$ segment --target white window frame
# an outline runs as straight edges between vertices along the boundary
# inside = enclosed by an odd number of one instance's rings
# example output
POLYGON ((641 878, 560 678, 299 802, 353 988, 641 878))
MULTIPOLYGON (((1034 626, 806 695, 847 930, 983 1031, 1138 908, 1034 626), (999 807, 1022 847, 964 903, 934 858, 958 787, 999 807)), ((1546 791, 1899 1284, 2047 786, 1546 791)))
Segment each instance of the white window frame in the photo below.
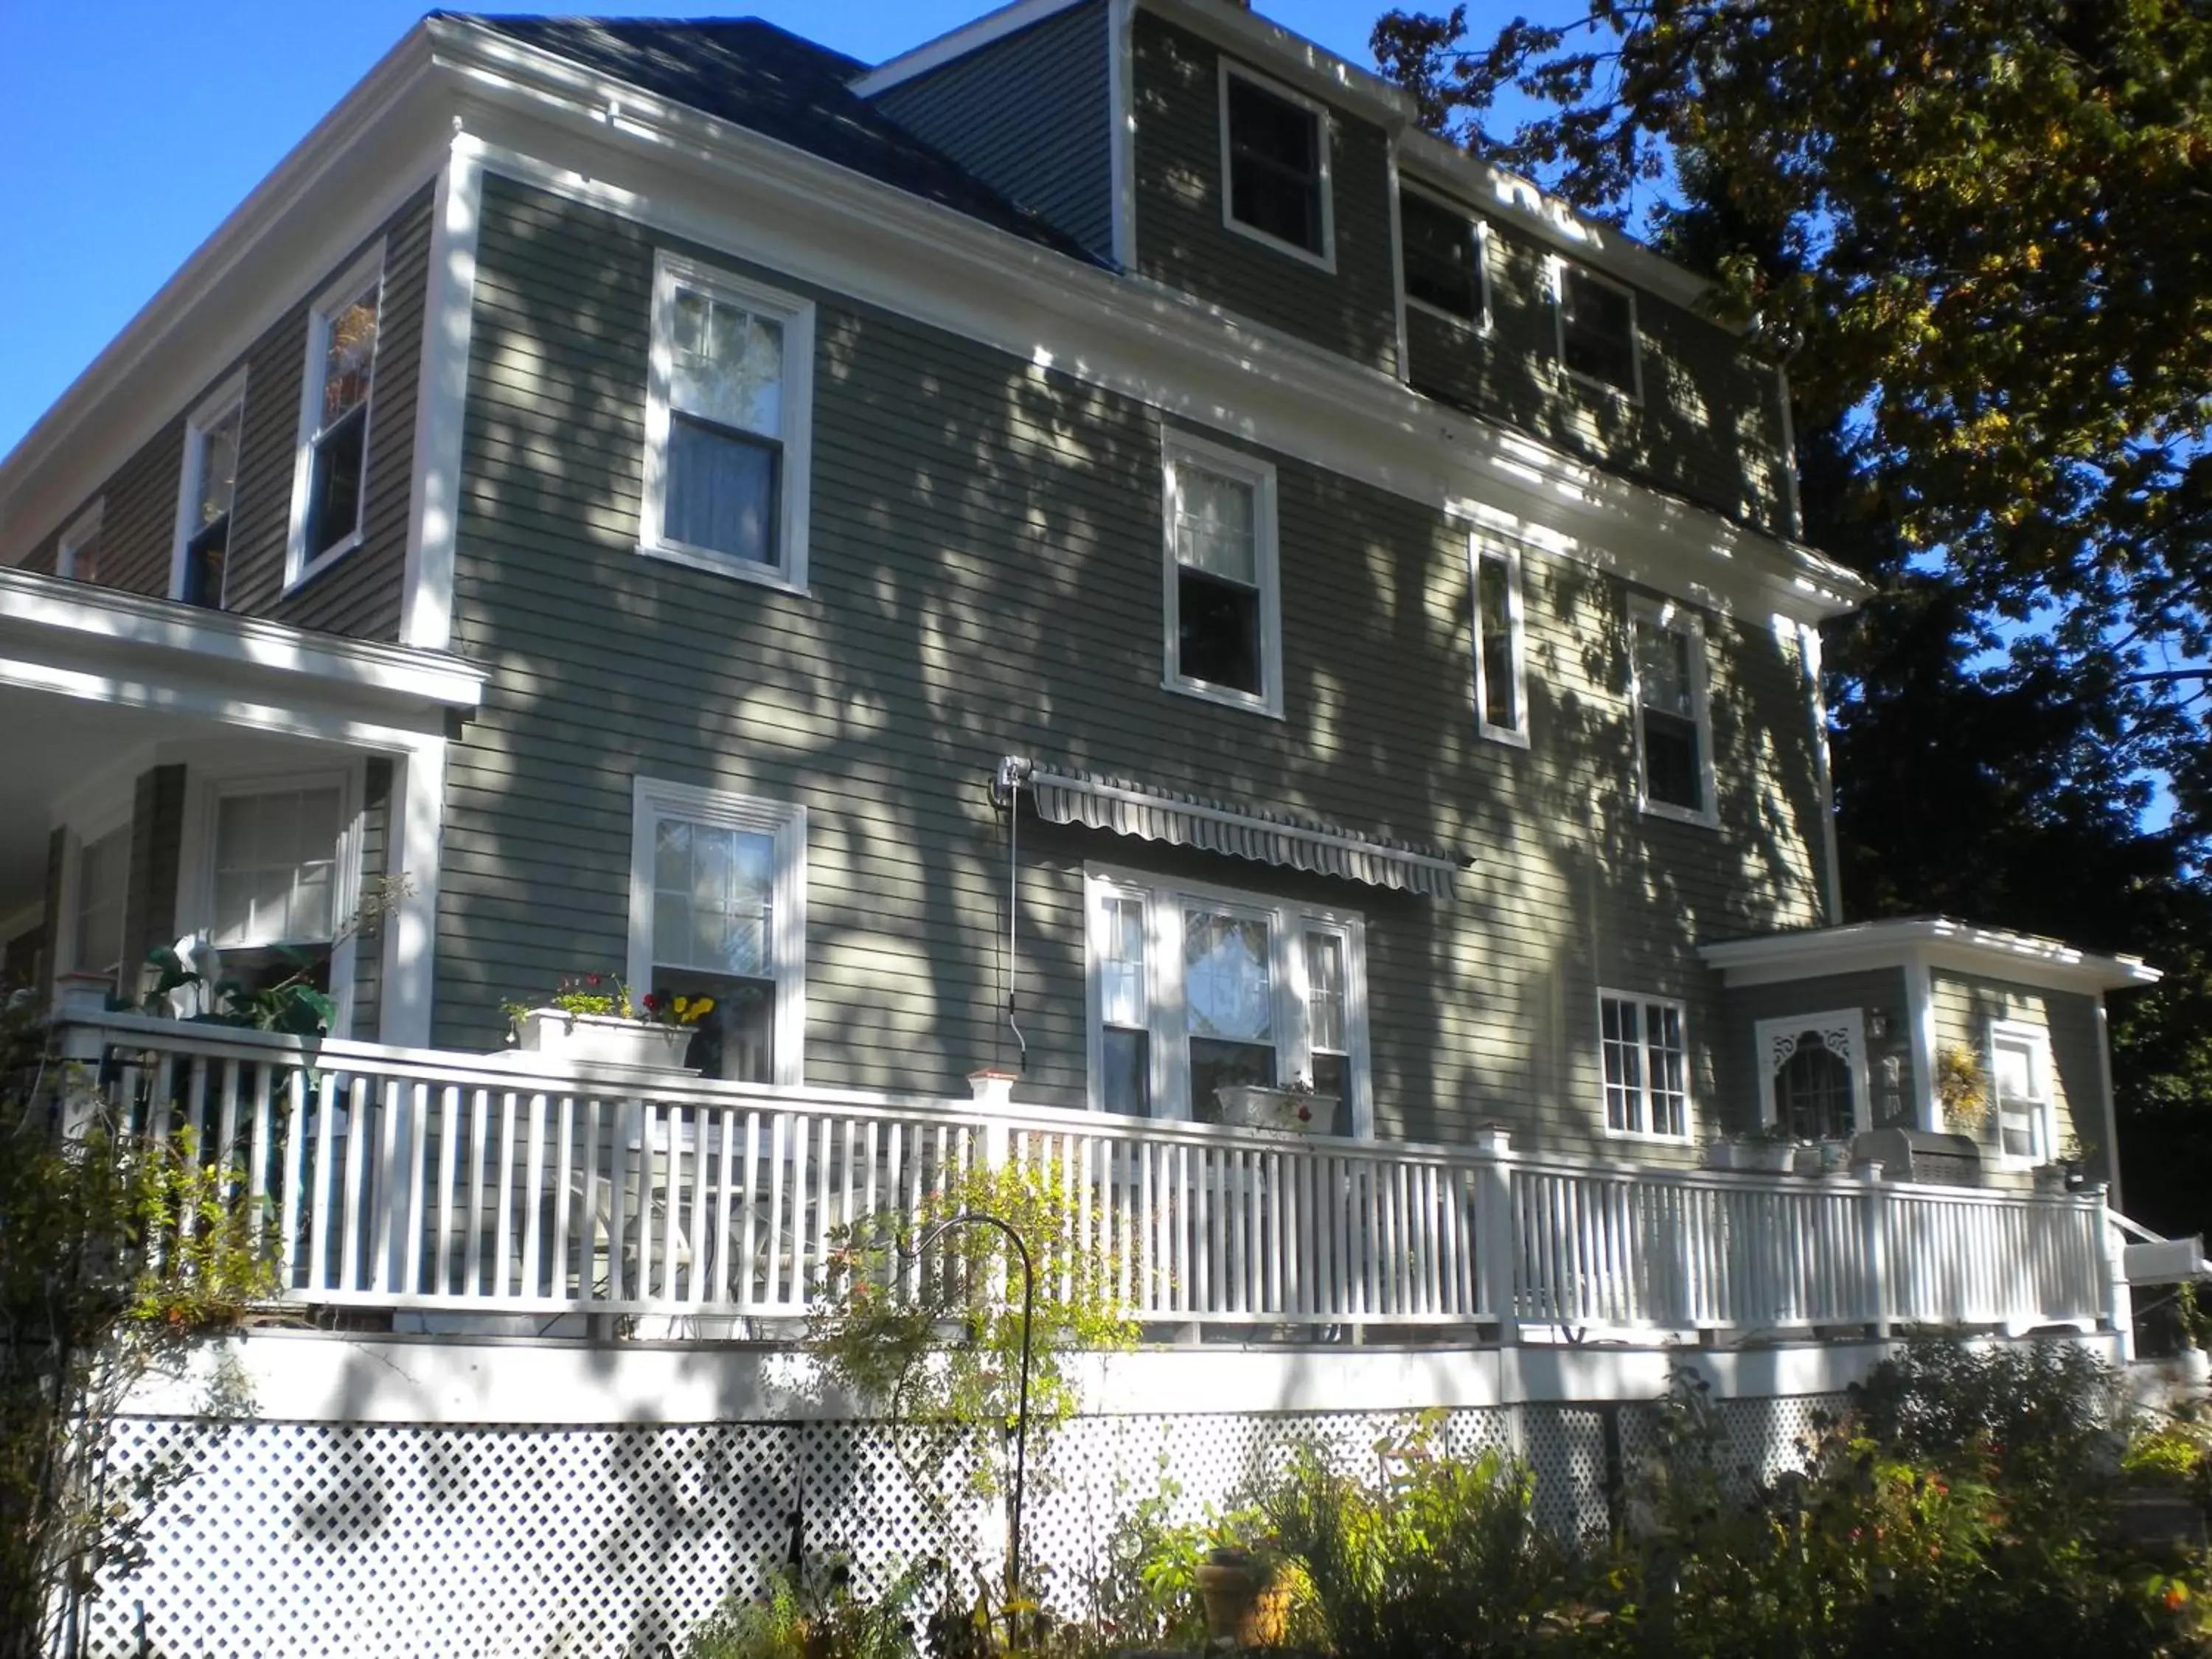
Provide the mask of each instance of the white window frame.
MULTIPOLYGON (((57 973, 98 972, 76 966, 79 951, 78 922, 82 911, 83 854, 87 848, 118 832, 129 830, 134 813, 131 803, 125 802, 69 828, 64 833, 60 890, 60 915, 55 918, 51 960, 57 973)), ((128 922, 130 863, 128 842, 124 870, 125 890, 118 896, 128 922)), ((124 963, 118 962, 118 990, 136 990, 122 985, 124 963)), ((126 954, 130 943, 126 937, 121 943, 126 954)))
POLYGON ((1636 290, 1584 262, 1554 254, 1548 262, 1554 332, 1555 366, 1563 381, 1638 407, 1644 398, 1640 315, 1636 290), (1626 389, 1569 368, 1566 357, 1565 334, 1565 290, 1566 274, 1571 267, 1579 274, 1626 297, 1629 306, 1632 386, 1626 389))
POLYGON ((647 556, 796 593, 807 592, 811 467, 811 412, 816 310, 813 301, 663 249, 656 252, 651 309, 639 552, 647 556), (777 565, 762 564, 672 539, 665 533, 675 310, 678 287, 691 289, 778 322, 783 330, 783 379, 779 398, 782 421, 777 565))
POLYGON ((1103 947, 1106 896, 1142 899, 1146 920, 1146 985, 1150 1013, 1150 1092, 1155 1120, 1192 1121, 1187 1018, 1182 996, 1182 906, 1188 900, 1266 918, 1269 922, 1278 1048, 1289 1076, 1310 1078, 1312 1056, 1308 975, 1303 939, 1310 930, 1334 933, 1343 940, 1345 957, 1345 1035, 1349 1098, 1340 1101, 1337 1133, 1367 1139, 1374 1134, 1370 1050, 1368 1027, 1364 916, 1355 911, 1108 865, 1086 863, 1085 917, 1087 1019, 1087 1102, 1092 1111, 1105 1110, 1103 947))
POLYGON ((368 486, 377 415, 379 374, 384 364, 384 332, 387 321, 382 291, 385 270, 385 245, 381 239, 320 293, 309 308, 283 588, 287 593, 333 565, 362 544, 369 513, 368 486), (313 473, 313 440, 321 429, 321 410, 331 326, 336 316, 372 288, 377 289, 377 345, 372 358, 370 393, 362 430, 363 470, 361 508, 353 531, 310 560, 306 549, 313 473))
POLYGON ((1485 738, 1526 749, 1530 746, 1530 725, 1526 662, 1526 635, 1522 554, 1517 542, 1472 532, 1468 541, 1474 714, 1479 734, 1485 738), (1516 720, 1511 726, 1495 725, 1488 720, 1487 667, 1482 646, 1481 578, 1483 563, 1487 560, 1503 562, 1506 570, 1512 702, 1516 720))
POLYGON ((1794 1041, 1808 1029, 1820 1032, 1831 1053, 1836 1053, 1838 1038, 1846 1049, 1838 1056, 1844 1060, 1850 1078, 1852 1134, 1867 1133, 1872 1127, 1870 1084, 1863 1010, 1847 1009, 1759 1020, 1754 1026, 1754 1074, 1758 1080, 1760 1123, 1771 1126, 1777 1121, 1773 1085, 1778 1067, 1774 1059, 1777 1042, 1794 1041))
POLYGON ((85 544, 98 536, 104 526, 104 496, 96 500, 71 522, 58 538, 55 563, 56 575, 70 580, 84 580, 76 574, 76 559, 85 544))
POLYGON ((1337 271, 1333 203, 1333 114, 1328 106, 1270 77, 1224 57, 1218 58, 1217 89, 1218 161, 1222 222, 1227 230, 1333 275, 1337 271), (1316 118, 1319 179, 1319 208, 1322 248, 1319 253, 1237 219, 1233 210, 1232 158, 1229 89, 1232 77, 1305 110, 1316 118))
POLYGON ((659 819, 667 817, 773 836, 775 859, 770 939, 775 988, 772 1029, 775 1086, 799 1086, 804 1084, 806 1012, 807 812, 801 805, 641 776, 635 778, 626 981, 638 995, 650 988, 653 972, 654 830, 659 819))
POLYGON ((1480 317, 1470 320, 1414 296, 1407 286, 1404 270, 1402 217, 1400 222, 1401 252, 1400 266, 1401 295, 1407 307, 1480 338, 1493 334, 1495 316, 1491 267, 1492 230, 1486 219, 1441 192, 1401 178, 1399 188, 1400 196, 1414 195, 1471 223, 1477 281, 1480 317))
MULTIPOLYGON (((241 451, 244 431, 243 410, 246 390, 246 370, 242 367, 200 402, 186 420, 167 593, 172 599, 183 600, 187 549, 200 527, 190 521, 198 504, 200 477, 204 460, 206 434, 236 410, 240 413, 241 451)), ((238 508, 235 482, 230 516, 232 532, 235 532, 238 508)), ((222 609, 225 594, 217 594, 214 609, 222 609)), ((224 565, 225 590, 228 585, 229 561, 227 554, 224 565)), ((370 417, 374 415, 374 386, 370 417)))
POLYGON ((1180 431, 1165 430, 1162 439, 1163 688, 1230 707, 1250 709, 1279 719, 1283 718, 1285 677, 1282 658, 1276 471, 1273 464, 1246 453, 1180 431), (1254 492, 1254 529, 1259 588, 1262 689, 1258 696, 1185 675, 1180 665, 1179 571, 1176 532, 1179 465, 1188 465, 1250 484, 1254 492))
POLYGON ((1992 1167, 2014 1170, 2026 1170, 2055 1160, 2057 1140, 2057 1100, 2050 1034, 2045 1028, 2020 1021, 1993 1019, 1988 1022, 1985 1037, 1985 1073, 1989 1080, 1989 1129, 1992 1167), (1996 1054, 2000 1047, 2014 1046, 2027 1051, 2031 1079, 2039 1091, 2033 1102, 2033 1134, 2035 1150, 2025 1159, 2004 1151, 2002 1109, 1997 1095, 1996 1054))
POLYGON ((1710 701, 1709 649, 1702 614, 1679 602, 1632 595, 1628 609, 1627 662, 1629 701, 1633 728, 1636 797, 1639 809, 1644 814, 1707 828, 1717 828, 1716 774, 1710 701), (1702 805, 1695 811, 1650 798, 1643 695, 1638 663, 1638 634, 1646 628, 1686 634, 1692 641, 1690 657, 1692 702, 1698 738, 1698 771, 1702 805))
POLYGON ((339 766, 270 771, 191 769, 187 779, 185 817, 180 853, 177 921, 179 935, 211 940, 215 917, 215 861, 217 818, 224 798, 336 787, 339 792, 339 830, 334 857, 331 902, 332 937, 328 991, 335 1006, 329 1035, 338 1038, 349 1035, 353 1008, 357 935, 354 928, 360 904, 361 817, 365 791, 365 759, 339 766))
POLYGON ((1600 987, 1595 1001, 1596 1049, 1596 1096, 1599 1127, 1609 1138, 1680 1146, 1695 1143, 1698 1115, 1696 1085, 1696 1056, 1689 1006, 1682 999, 1656 994, 1600 987), (1647 1127, 1615 1127, 1610 1121, 1607 1106, 1604 1062, 1604 1005, 1610 1000, 1633 1003, 1638 1006, 1638 1043, 1643 1051, 1635 1114, 1643 1126, 1654 1121, 1646 1012, 1652 1007, 1671 1008, 1678 1013, 1682 1039, 1684 1097, 1684 1126, 1681 1134, 1663 1133, 1647 1127))

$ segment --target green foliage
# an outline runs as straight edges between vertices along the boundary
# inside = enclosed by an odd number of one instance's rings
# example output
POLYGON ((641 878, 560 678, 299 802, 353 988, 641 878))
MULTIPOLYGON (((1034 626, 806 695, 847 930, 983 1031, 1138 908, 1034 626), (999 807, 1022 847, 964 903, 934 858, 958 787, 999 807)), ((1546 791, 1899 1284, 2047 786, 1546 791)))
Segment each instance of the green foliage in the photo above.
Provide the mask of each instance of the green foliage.
POLYGON ((1128 1347, 1137 1330, 1117 1297, 1118 1257, 1079 1235, 1075 1192, 1060 1167, 1048 1162, 961 1170, 910 1214, 896 1206, 837 1232, 826 1280, 816 1286, 806 1345, 827 1378, 892 1421, 917 1492, 937 1502, 944 1470, 965 1467, 978 1490, 996 1490, 995 1455, 1017 1424, 1022 1343, 1023 1267, 1009 1243, 995 1229, 971 1225, 945 1234, 917 1261, 903 1255, 935 1222, 965 1213, 994 1215, 1016 1229, 1030 1251, 1036 1268, 1028 1419, 1033 1450, 1075 1411, 1079 1398, 1066 1358, 1073 1352, 1128 1347))
POLYGON ((1182 1490, 1178 1483, 1164 1477, 1156 1492, 1135 1504, 1106 1541, 1103 1573, 1087 1589, 1093 1620, 1099 1634, 1117 1647, 1199 1648, 1206 1642, 1206 1624, 1199 1590, 1198 1571, 1222 1530, 1213 1522, 1179 1522, 1174 1518, 1182 1490))
POLYGON ((113 1416, 132 1387, 152 1369, 175 1365, 191 1338, 234 1324, 276 1289, 274 1248, 238 1164, 184 1130, 164 1137, 126 1130, 83 1073, 46 1054, 44 1029, 18 1006, 0 1018, 0 1656, 44 1653, 62 1628, 76 1629, 103 1574, 130 1570, 141 1558, 140 1527, 155 1498, 184 1473, 180 1465, 159 1466, 120 1490, 107 1470, 113 1416))
POLYGON ((882 1596, 872 1599, 855 1593, 848 1564, 835 1560, 806 1573, 780 1567, 768 1573, 759 1597, 730 1596, 714 1614, 689 1632, 684 1650, 685 1659, 912 1659, 923 1624, 918 1609, 933 1574, 927 1571, 902 1573, 882 1596))
POLYGON ((305 1037, 325 1036, 337 1011, 334 1000, 313 982, 318 963, 301 952, 278 946, 293 971, 271 985, 253 988, 234 978, 218 979, 210 986, 198 969, 181 958, 173 947, 162 946, 149 953, 147 961, 157 969, 157 976, 147 1000, 147 1012, 167 1013, 168 994, 183 988, 204 986, 213 1003, 213 1011, 197 1016, 198 1023, 230 1025, 305 1037))
POLYGON ((2127 1474, 2204 1488, 2212 1474, 2212 1439, 2201 1426, 2178 1421, 2166 1421, 2130 1438, 2121 1459, 2121 1469, 2127 1474))
POLYGON ((1533 1638, 1559 1596, 1564 1565, 1560 1553, 1533 1521, 1531 1479, 1524 1468, 1493 1451, 1462 1462, 1443 1454, 1435 1421, 1427 1419, 1375 1445, 1375 1479, 1366 1481, 1337 1470, 1311 1445, 1298 1448, 1285 1474, 1259 1502, 1267 1547, 1303 1571, 1312 1635, 1338 1653, 1369 1659, 1426 1659, 1501 1652, 1533 1638))

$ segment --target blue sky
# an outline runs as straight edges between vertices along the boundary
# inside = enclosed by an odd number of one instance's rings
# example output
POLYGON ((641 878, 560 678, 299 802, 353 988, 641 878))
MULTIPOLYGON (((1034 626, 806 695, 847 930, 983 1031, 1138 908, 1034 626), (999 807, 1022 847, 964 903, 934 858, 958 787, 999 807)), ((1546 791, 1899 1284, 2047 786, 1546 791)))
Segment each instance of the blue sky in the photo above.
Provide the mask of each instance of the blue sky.
MULTIPOLYGON (((418 18, 422 6, 403 0, 333 0, 289 4, 212 0, 182 9, 169 0, 0 0, 0 216, 10 234, 0 253, 0 454, 4 454, 245 195, 418 18)), ((757 15, 871 63, 883 60, 992 8, 987 0, 736 0, 698 8, 674 0, 580 0, 573 9, 609 15, 757 15)), ((1364 65, 1370 27, 1389 0, 1262 0, 1266 15, 1364 65)))

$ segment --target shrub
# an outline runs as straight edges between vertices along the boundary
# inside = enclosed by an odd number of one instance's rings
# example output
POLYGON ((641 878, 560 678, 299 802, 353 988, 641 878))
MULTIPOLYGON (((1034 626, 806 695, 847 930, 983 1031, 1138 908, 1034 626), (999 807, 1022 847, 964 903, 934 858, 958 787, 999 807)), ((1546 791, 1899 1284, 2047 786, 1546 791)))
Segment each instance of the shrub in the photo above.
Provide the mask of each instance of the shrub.
POLYGON ((882 1596, 872 1599, 855 1594, 848 1565, 833 1560, 807 1572, 783 1566, 769 1571, 758 1597, 730 1596, 714 1613, 689 1633, 684 1650, 685 1659, 913 1659, 923 1626, 915 1612, 935 1569, 902 1573, 882 1596))

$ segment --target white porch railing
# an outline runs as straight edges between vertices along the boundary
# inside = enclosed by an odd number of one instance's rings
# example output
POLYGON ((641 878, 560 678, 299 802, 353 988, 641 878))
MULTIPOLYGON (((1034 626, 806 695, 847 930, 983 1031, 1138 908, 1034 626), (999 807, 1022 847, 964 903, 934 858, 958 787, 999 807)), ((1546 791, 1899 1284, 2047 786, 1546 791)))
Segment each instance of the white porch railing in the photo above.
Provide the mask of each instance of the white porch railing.
POLYGON ((2102 1193, 2031 1196, 1878 1182, 1655 1170, 1518 1155, 1493 1131, 1471 1147, 1301 1139, 1085 1114, 819 1091, 788 1091, 337 1042, 323 1044, 122 1015, 71 1025, 64 1037, 134 1127, 167 1135, 188 1127, 210 1154, 234 1157, 276 1231, 285 1293, 300 1303, 527 1313, 800 1315, 826 1269, 837 1228, 885 1210, 912 1212, 963 1170, 1008 1159, 1057 1169, 1067 1184, 1076 1240, 1112 1253, 1127 1310, 1145 1322, 1301 1328, 1413 1324, 1682 1332, 1957 1322, 2013 1327, 2110 1322, 2114 1274, 2102 1193))

